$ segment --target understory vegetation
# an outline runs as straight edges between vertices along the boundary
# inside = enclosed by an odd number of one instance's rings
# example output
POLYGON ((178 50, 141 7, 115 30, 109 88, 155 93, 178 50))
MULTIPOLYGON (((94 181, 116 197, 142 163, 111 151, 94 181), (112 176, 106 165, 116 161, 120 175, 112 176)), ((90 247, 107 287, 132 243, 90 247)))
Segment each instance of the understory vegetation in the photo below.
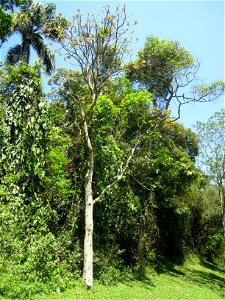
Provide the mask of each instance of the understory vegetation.
POLYGON ((0 76, 0 296, 4 299, 97 299, 135 299, 151 298, 160 299, 223 299, 225 251, 225 185, 225 175, 224 110, 217 112, 205 123, 196 123, 196 132, 184 127, 179 121, 182 106, 190 102, 202 102, 213 101, 224 94, 224 83, 220 81, 198 86, 191 86, 200 65, 195 58, 177 42, 150 36, 135 61, 126 64, 125 55, 129 53, 130 31, 125 7, 118 7, 113 13, 108 6, 104 8, 101 15, 90 16, 84 19, 79 11, 70 22, 56 12, 56 5, 26 1, 1 1, 0 12, 4 31, 0 30, 1 44, 14 33, 21 33, 21 44, 9 49, 6 61, 1 63, 0 76), (45 43, 44 36, 60 45, 62 53, 70 62, 78 65, 78 69, 54 68, 54 57, 45 43), (50 93, 44 94, 43 71, 49 75, 50 93), (30 66, 30 53, 32 46, 41 60, 30 66), (175 101, 178 108, 174 118, 169 108, 175 101), (34 296, 54 293, 54 296, 34 296), (195 261, 190 261, 190 256, 195 257, 195 261))

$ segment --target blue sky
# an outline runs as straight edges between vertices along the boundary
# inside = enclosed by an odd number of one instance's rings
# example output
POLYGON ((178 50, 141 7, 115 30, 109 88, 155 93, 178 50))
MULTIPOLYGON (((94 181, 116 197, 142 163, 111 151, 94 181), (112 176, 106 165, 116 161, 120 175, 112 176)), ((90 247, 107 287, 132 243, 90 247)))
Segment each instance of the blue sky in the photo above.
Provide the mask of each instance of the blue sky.
MULTIPOLYGON (((145 40, 148 35, 154 35, 163 38, 179 41, 184 48, 200 61, 201 65, 198 75, 204 82, 210 82, 218 79, 224 81, 224 1, 119 1, 55 1, 58 10, 68 17, 72 16, 77 8, 80 8, 82 12, 96 12, 100 10, 104 4, 110 4, 113 8, 119 3, 126 4, 128 14, 134 20, 138 20, 138 25, 136 26, 134 35, 139 40, 133 44, 134 54, 143 47, 145 40)), ((186 127, 190 127, 198 121, 206 121, 215 112, 225 107, 225 101, 223 96, 215 102, 211 103, 190 104, 183 107, 180 120, 186 127)))
MULTIPOLYGON (((133 20, 137 20, 138 24, 135 28, 134 36, 139 40, 132 45, 134 52, 134 58, 137 51, 143 47, 145 40, 148 35, 154 35, 163 38, 179 41, 184 48, 200 61, 201 65, 198 75, 204 82, 210 82, 218 79, 224 80, 224 11, 224 1, 119 1, 74 1, 42 1, 45 2, 51 2, 55 3, 59 12, 60 12, 68 18, 75 14, 78 7, 85 15, 88 11, 94 13, 99 11, 106 4, 110 4, 113 9, 118 3, 126 5, 128 14, 133 20)), ((197 121, 201 121, 205 122, 213 113, 225 107, 225 101, 224 96, 212 103, 190 104, 182 108, 180 121, 187 127, 192 127, 197 121)), ((61 58, 57 58, 57 67, 65 66, 65 62, 61 58)))

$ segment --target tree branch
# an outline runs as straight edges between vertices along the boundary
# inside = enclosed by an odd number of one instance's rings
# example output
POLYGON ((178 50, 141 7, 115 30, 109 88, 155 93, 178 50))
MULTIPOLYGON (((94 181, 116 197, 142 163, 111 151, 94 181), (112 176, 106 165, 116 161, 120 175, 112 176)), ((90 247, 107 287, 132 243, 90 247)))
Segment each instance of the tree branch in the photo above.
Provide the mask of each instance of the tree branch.
POLYGON ((134 154, 137 148, 140 143, 140 136, 138 140, 132 149, 130 154, 127 159, 126 163, 124 167, 120 169, 120 171, 118 175, 114 177, 114 179, 112 183, 106 186, 98 197, 94 199, 94 204, 100 201, 107 191, 108 191, 117 183, 122 179, 125 173, 128 168, 130 162, 133 157, 134 154))

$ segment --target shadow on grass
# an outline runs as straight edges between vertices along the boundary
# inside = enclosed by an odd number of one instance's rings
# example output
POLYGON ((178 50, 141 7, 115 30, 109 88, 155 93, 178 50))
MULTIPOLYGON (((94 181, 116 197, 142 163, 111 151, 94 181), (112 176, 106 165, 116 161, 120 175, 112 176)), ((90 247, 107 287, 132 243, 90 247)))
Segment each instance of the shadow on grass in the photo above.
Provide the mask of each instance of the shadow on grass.
MULTIPOLYGON (((192 285, 202 288, 207 288, 217 294, 220 298, 225 300, 225 270, 224 270, 218 266, 205 261, 200 264, 196 264, 185 266, 181 263, 175 264, 165 260, 160 260, 154 268, 154 270, 159 276, 162 274, 168 275, 171 279, 175 278, 185 285, 186 282, 188 288, 192 285)), ((134 287, 134 282, 137 283, 141 287, 148 289, 157 288, 157 285, 154 284, 154 280, 155 279, 151 280, 151 275, 145 272, 145 268, 142 268, 133 273, 132 279, 128 280, 121 280, 121 284, 122 283, 130 287, 134 287)))
POLYGON ((225 297, 225 285, 224 281, 225 279, 222 275, 220 276, 216 275, 212 273, 198 270, 190 270, 186 276, 189 280, 200 286, 206 286, 215 292, 218 296, 225 297))
POLYGON ((125 278, 125 280, 120 280, 120 284, 121 283, 130 287, 132 287, 134 286, 134 282, 137 283, 142 287, 146 288, 144 289, 149 289, 153 287, 156 287, 149 276, 146 272, 148 270, 144 267, 145 268, 140 267, 142 268, 134 270, 132 272, 132 276, 128 279, 125 278))
POLYGON ((134 281, 136 286, 136 284, 137 284, 146 289, 151 289, 152 287, 156 287, 154 283, 153 283, 149 277, 142 273, 138 272, 134 273, 133 272, 132 279, 128 280, 122 280, 119 282, 125 285, 130 287, 134 287, 134 281))
POLYGON ((154 269, 158 275, 163 274, 168 274, 172 276, 181 276, 186 274, 182 271, 178 270, 175 268, 175 264, 172 263, 167 261, 163 261, 165 262, 159 263, 157 264, 154 269))
POLYGON ((225 276, 225 269, 223 269, 218 266, 206 261, 201 261, 201 265, 204 267, 205 267, 214 271, 218 271, 224 273, 225 276))
POLYGON ((149 276, 147 276, 143 273, 138 273, 134 275, 134 277, 135 281, 136 281, 145 285, 145 288, 148 289, 148 286, 155 287, 154 283, 150 280, 149 276))
POLYGON ((193 268, 188 268, 181 267, 182 271, 181 270, 177 270, 175 265, 171 263, 167 262, 165 263, 159 264, 155 267, 155 271, 156 271, 158 275, 163 274, 167 274, 170 276, 174 276, 179 277, 184 281, 192 283, 201 286, 207 287, 212 290, 219 296, 223 298, 224 296, 225 298, 225 270, 222 269, 215 265, 205 261, 200 264, 207 270, 197 270, 193 268), (214 272, 218 272, 215 275, 214 272))

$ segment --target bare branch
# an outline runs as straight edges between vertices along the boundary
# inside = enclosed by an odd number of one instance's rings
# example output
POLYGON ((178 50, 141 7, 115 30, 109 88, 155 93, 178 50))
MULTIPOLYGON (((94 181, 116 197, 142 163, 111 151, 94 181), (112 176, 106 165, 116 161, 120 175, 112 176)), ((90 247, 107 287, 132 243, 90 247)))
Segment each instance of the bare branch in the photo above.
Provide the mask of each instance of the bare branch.
POLYGON ((95 197, 94 204, 100 201, 107 191, 109 191, 112 187, 116 186, 114 185, 119 182, 123 177, 128 168, 130 162, 133 157, 135 152, 137 148, 140 143, 140 138, 135 144, 131 151, 131 152, 127 159, 124 167, 121 167, 118 175, 114 177, 114 178, 111 184, 107 185, 103 190, 100 195, 96 198, 95 197))
POLYGON ((127 21, 126 9, 117 7, 115 13, 111 13, 108 5, 102 10, 103 18, 99 13, 95 16, 88 14, 86 19, 84 19, 79 11, 73 18, 72 23, 64 35, 64 39, 60 40, 61 46, 68 58, 72 58, 76 60, 91 92, 96 94, 96 96, 93 100, 93 106, 94 106, 97 98, 102 89, 104 84, 111 76, 116 74, 122 70, 122 62, 124 55, 126 55, 128 51, 127 46, 132 40, 126 36, 129 34, 130 28, 126 23, 127 21))

